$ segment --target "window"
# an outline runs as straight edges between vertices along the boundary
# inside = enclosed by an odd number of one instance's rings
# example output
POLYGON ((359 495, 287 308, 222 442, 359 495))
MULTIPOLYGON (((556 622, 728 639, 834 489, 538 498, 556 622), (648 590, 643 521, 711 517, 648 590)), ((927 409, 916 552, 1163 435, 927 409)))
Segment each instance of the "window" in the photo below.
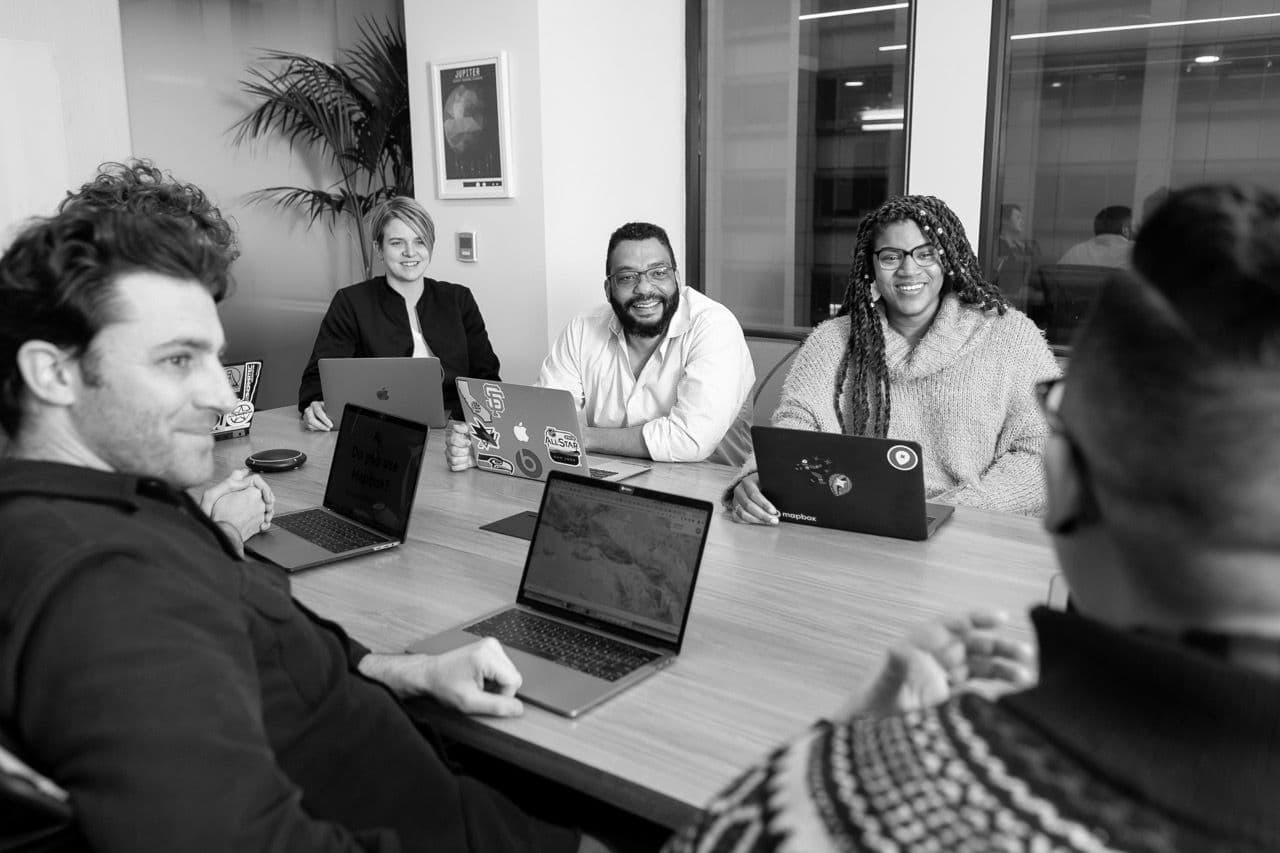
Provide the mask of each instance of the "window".
POLYGON ((1254 182, 1280 188, 1280 1, 1265 0, 1007 0, 998 44, 996 142, 985 233, 987 271, 1011 300, 1045 328, 1053 345, 1065 344, 1089 307, 1109 269, 1127 262, 1130 240, 1149 211, 1172 189, 1206 181, 1254 182))
POLYGON ((805 329, 833 315, 843 297, 857 226, 862 216, 905 187, 910 3, 867 0, 802 0, 798 3, 779 3, 774 0, 704 0, 702 21, 705 62, 702 180, 702 212, 702 289, 735 312, 743 326, 752 331, 805 329))

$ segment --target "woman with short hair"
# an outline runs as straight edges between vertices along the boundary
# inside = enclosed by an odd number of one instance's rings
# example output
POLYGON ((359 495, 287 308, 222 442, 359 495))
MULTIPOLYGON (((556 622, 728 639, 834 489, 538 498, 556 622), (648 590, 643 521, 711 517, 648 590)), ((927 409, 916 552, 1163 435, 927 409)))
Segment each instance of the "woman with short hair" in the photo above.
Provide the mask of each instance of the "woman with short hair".
MULTIPOLYGON (((1049 431, 1034 395, 1034 382, 1060 374, 1042 332, 983 277, 959 219, 944 202, 929 195, 892 197, 861 222, 849 282, 838 316, 817 326, 796 355, 771 422, 774 426, 917 441, 922 445, 927 498, 932 501, 1038 515, 1045 505, 1041 454, 1049 431)), ((776 524, 778 512, 761 493, 753 457, 732 489, 732 514, 737 521, 776 524)))
POLYGON ((333 428, 332 416, 325 411, 318 364, 320 358, 433 356, 440 359, 443 377, 443 400, 454 418, 462 418, 454 379, 459 376, 498 380, 500 363, 491 346, 480 310, 469 289, 459 284, 435 280, 424 276, 435 244, 435 226, 429 214, 415 199, 399 195, 379 203, 369 214, 369 228, 387 272, 383 275, 343 288, 336 293, 320 325, 313 351, 301 379, 298 407, 306 428, 325 431, 333 428))

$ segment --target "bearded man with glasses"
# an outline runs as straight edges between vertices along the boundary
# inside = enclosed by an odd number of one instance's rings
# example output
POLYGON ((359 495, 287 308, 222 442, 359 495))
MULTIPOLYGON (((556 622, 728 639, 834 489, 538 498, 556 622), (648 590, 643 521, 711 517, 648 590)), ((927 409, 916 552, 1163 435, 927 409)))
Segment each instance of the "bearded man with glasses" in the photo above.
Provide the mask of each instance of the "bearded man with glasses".
POLYGON ((701 824, 679 835, 667 852, 830 850, 1274 851, 1280 845, 1280 519, 1280 197, 1268 191, 1211 185, 1175 193, 1144 225, 1133 248, 1136 273, 1114 272, 1075 342, 1065 380, 1040 383, 1040 398, 1051 432, 1044 457, 1049 501, 1045 519, 1075 612, 1033 611, 1041 665, 1034 687, 1027 652, 995 636, 990 613, 948 620, 920 631, 892 651, 879 680, 846 712, 775 752, 711 803, 701 824), (963 689, 974 676, 1021 688, 993 701, 963 689))
MULTIPOLYGON (((537 385, 569 390, 575 397, 582 415, 585 451, 673 462, 710 460, 739 466, 749 454, 751 413, 749 397, 756 375, 740 324, 729 309, 681 283, 669 238, 661 226, 633 221, 613 232, 606 253, 605 305, 571 320, 542 364, 537 385)), ((465 425, 454 425, 445 448, 451 469, 461 470, 473 464, 465 425)))

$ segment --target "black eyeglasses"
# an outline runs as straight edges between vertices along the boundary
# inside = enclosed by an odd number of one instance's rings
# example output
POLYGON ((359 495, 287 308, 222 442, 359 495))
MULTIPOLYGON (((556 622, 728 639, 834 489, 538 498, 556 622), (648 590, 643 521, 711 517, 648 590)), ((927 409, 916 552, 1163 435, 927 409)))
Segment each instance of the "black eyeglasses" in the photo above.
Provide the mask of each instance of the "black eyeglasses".
POLYGON ((940 251, 932 244, 926 243, 909 250, 895 247, 883 247, 873 253, 880 268, 886 271, 895 271, 900 268, 906 257, 910 256, 919 267, 932 267, 938 265, 940 258, 940 251))
POLYGON ((1063 376, 1036 383, 1035 388, 1038 403, 1052 433, 1058 435, 1066 442, 1084 491, 1079 513, 1054 532, 1061 534, 1070 534, 1084 524, 1096 521, 1099 517, 1090 471, 1086 458, 1067 426, 1060 413, 1061 402, 1065 389, 1063 376))

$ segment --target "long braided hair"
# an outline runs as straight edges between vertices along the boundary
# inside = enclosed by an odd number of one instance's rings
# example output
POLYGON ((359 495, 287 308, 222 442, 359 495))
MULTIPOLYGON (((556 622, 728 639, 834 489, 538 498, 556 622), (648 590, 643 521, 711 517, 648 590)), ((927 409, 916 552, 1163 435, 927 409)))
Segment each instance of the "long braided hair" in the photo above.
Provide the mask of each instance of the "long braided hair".
POLYGON ((891 198, 862 220, 857 233, 853 262, 844 298, 837 316, 850 315, 850 333, 836 378, 834 401, 838 421, 843 433, 887 437, 890 418, 890 386, 885 354, 885 341, 879 313, 872 299, 875 277, 874 241, 879 231, 888 225, 909 220, 915 223, 926 237, 940 252, 944 275, 942 293, 954 292, 961 301, 1004 314, 1009 305, 996 286, 984 278, 960 220, 944 202, 934 196, 906 195, 891 198), (852 424, 846 424, 841 403, 842 390, 852 370, 851 407, 852 424))

